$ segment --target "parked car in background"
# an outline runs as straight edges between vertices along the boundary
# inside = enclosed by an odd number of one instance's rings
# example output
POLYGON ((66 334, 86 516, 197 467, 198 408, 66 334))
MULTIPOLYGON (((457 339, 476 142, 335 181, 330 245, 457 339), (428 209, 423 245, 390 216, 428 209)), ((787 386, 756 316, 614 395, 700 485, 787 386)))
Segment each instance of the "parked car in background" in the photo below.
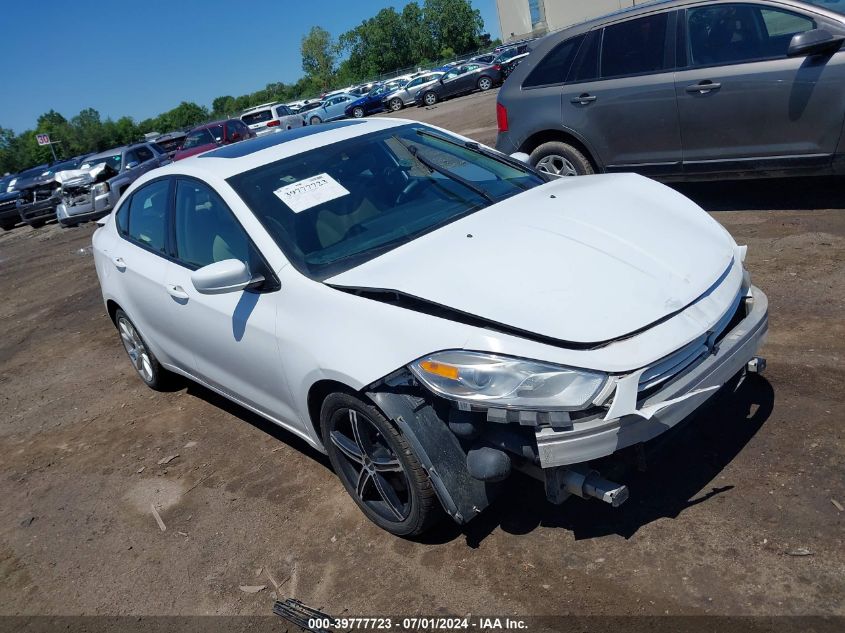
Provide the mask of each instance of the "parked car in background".
POLYGON ((383 111, 384 107, 382 100, 387 91, 386 86, 379 84, 374 87, 364 96, 354 101, 345 108, 345 116, 353 118, 359 118, 383 111))
POLYGON ((312 125, 328 122, 344 118, 346 108, 351 102, 355 101, 359 98, 354 95, 343 93, 338 93, 330 96, 321 103, 320 107, 313 109, 307 113, 308 123, 312 125))
POLYGON ((241 114, 240 119, 258 136, 280 130, 289 130, 301 127, 306 124, 303 116, 295 113, 286 105, 273 102, 254 107, 241 114))
POLYGON ((523 43, 500 51, 491 63, 495 66, 498 66, 502 73, 503 79, 506 79, 521 62, 530 55, 529 46, 527 43, 523 43))
POLYGON ((13 190, 9 191, 9 185, 11 181, 15 179, 16 175, 12 174, 0 178, 0 228, 6 231, 11 230, 21 220, 17 208, 17 200, 21 194, 17 191, 13 190))
POLYGON ((187 132, 183 130, 179 130, 160 135, 153 141, 172 159, 183 143, 187 135, 187 132))
POLYGON ((469 61, 469 63, 493 64, 497 54, 492 53, 488 53, 472 57, 469 61))
MULTIPOLYGON (((702 408, 719 389, 765 367, 756 355, 768 331, 768 300, 744 268, 745 251, 715 219, 679 192, 635 174, 596 176, 577 186, 547 179, 525 164, 429 125, 384 118, 370 121, 343 121, 215 150, 187 165, 177 162, 137 182, 93 238, 94 261, 106 308, 136 374, 151 389, 166 389, 171 372, 192 379, 290 431, 313 448, 326 453, 339 480, 363 513, 378 526, 401 537, 422 533, 444 512, 459 523, 469 523, 495 500, 502 482, 518 470, 534 476, 550 502, 561 503, 573 494, 619 507, 630 495, 627 486, 602 478, 599 460, 662 435, 702 408)), ((316 491, 303 476, 303 494, 333 496, 333 489, 316 491)), ((641 495, 665 495, 658 477, 654 489, 641 495)), ((534 496, 527 479, 513 485, 534 496)))
POLYGON ((38 228, 42 226, 49 220, 55 219, 57 207, 61 201, 61 186, 55 179, 55 174, 62 171, 76 168, 80 160, 76 158, 65 161, 36 167, 21 173, 12 182, 13 189, 19 193, 17 201, 17 210, 20 220, 34 228, 38 228))
POLYGON ((411 80, 403 87, 388 93, 383 96, 383 104, 386 110, 397 111, 403 108, 414 104, 417 93, 438 82, 444 73, 439 71, 435 71, 430 73, 421 75, 411 80))
POLYGON ((486 91, 502 83, 504 76, 497 66, 472 63, 456 68, 449 71, 436 81, 419 90, 416 95, 415 101, 418 106, 431 106, 441 100, 478 90, 486 91))
POLYGON ((675 0, 611 15, 545 37, 505 84, 498 97, 498 150, 508 153, 527 153, 536 168, 559 177, 613 171, 632 171, 668 179, 845 173, 845 107, 845 16, 830 9, 838 4, 793 0, 705 3, 675 0))
POLYGON ((307 121, 310 112, 321 107, 322 105, 322 101, 318 99, 314 99, 316 100, 311 100, 304 103, 296 110, 296 114, 300 115, 307 121))
POLYGON ((256 135, 241 119, 230 119, 223 121, 219 121, 202 125, 191 130, 187 135, 184 143, 172 160, 180 160, 209 150, 221 145, 225 145, 255 137, 256 135))
POLYGON ((66 227, 75 226, 81 222, 100 218, 110 213, 128 187, 139 178, 151 170, 171 162, 170 158, 163 149, 154 143, 138 143, 108 150, 85 158, 77 167, 55 172, 55 178, 61 185, 61 201, 55 211, 55 215, 61 225, 66 227))

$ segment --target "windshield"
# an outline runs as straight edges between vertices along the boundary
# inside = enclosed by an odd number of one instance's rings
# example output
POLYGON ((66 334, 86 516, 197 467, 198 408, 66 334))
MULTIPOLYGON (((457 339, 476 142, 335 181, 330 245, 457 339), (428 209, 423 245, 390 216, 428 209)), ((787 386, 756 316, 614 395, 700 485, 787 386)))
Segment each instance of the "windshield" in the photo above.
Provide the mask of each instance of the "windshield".
POLYGON ((78 167, 81 169, 89 169, 103 163, 106 163, 116 171, 119 173, 122 161, 122 156, 119 154, 105 156, 95 157, 86 160, 78 167))
POLYGON ((216 143, 209 129, 205 128, 204 129, 196 130, 187 136, 183 145, 183 149, 190 149, 206 145, 216 143))
POLYGON ((359 137, 313 150, 231 177, 228 181, 262 223, 296 268, 309 277, 322 280, 349 269, 433 230, 542 183, 542 179, 530 169, 485 155, 464 146, 464 142, 416 123, 359 137))
POLYGON ((830 11, 845 15, 845 0, 804 0, 808 3, 830 11))

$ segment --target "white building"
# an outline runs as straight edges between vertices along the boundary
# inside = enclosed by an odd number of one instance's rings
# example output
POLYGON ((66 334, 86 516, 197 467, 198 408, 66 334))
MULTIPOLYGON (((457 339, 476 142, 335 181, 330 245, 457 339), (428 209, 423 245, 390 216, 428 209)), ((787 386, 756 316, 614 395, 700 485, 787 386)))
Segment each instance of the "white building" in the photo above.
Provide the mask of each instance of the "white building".
POLYGON ((502 41, 506 42, 533 36, 539 36, 554 31, 622 9, 653 0, 496 0, 502 41))

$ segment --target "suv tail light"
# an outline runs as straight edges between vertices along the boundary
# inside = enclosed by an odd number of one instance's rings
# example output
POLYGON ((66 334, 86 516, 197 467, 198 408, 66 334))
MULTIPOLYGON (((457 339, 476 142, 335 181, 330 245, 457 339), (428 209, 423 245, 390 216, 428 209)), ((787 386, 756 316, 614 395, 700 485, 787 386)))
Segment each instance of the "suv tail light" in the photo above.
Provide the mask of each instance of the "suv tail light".
POLYGON ((507 132, 509 128, 508 127, 508 117, 507 110, 501 103, 497 103, 496 108, 498 131, 501 132, 507 132))
POLYGON ((492 68, 496 71, 501 71, 502 69, 502 68, 501 64, 495 64, 492 68))
POLYGON ((272 120, 267 123, 266 127, 272 127, 279 126, 281 122, 279 121, 281 120, 272 120))

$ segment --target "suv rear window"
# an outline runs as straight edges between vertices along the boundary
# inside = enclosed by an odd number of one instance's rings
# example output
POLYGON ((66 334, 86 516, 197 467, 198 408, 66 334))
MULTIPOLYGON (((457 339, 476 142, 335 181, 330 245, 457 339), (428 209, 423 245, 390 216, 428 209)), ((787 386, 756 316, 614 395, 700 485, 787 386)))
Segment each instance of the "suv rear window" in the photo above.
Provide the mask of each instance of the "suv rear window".
POLYGON ((665 68, 666 37, 668 14, 664 12, 616 24, 605 28, 601 56, 601 78, 641 74, 659 71, 665 68))
POLYGON ((534 68, 523 83, 523 87, 532 87, 564 83, 584 37, 581 35, 564 41, 555 46, 534 68))
POLYGON ((242 115, 241 120, 248 125, 252 125, 269 121, 274 117, 270 109, 266 109, 242 115))

